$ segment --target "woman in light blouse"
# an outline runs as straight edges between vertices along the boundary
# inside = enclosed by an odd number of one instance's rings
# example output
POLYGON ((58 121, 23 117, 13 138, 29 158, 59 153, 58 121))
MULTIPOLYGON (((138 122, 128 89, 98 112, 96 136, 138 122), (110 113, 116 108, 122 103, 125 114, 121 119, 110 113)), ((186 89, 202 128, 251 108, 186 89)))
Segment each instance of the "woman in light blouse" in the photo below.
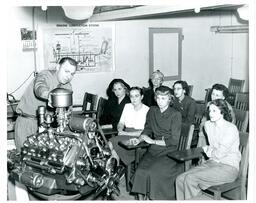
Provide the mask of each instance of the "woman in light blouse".
POLYGON ((222 99, 218 99, 210 102, 208 109, 209 115, 210 120, 205 122, 204 127, 207 134, 209 145, 203 146, 203 150, 209 159, 200 165, 196 167, 191 169, 184 173, 178 176, 176 180, 176 196, 177 200, 192 199, 190 198, 196 199, 195 197, 201 194, 202 190, 206 189, 212 186, 232 182, 237 178, 239 170, 239 163, 241 158, 241 154, 239 150, 239 133, 237 127, 231 123, 231 118, 226 101, 222 99))
POLYGON ((132 87, 130 90, 129 94, 131 102, 132 103, 125 104, 121 117, 117 126, 118 134, 119 135, 110 139, 110 146, 113 145, 113 149, 115 150, 117 154, 120 158, 126 165, 131 163, 131 162, 135 160, 135 151, 133 150, 126 150, 118 145, 119 140, 120 141, 125 141, 135 137, 138 137, 141 133, 144 127, 145 122, 146 120, 146 116, 149 109, 149 107, 142 103, 143 96, 143 92, 141 88, 137 87, 132 87))

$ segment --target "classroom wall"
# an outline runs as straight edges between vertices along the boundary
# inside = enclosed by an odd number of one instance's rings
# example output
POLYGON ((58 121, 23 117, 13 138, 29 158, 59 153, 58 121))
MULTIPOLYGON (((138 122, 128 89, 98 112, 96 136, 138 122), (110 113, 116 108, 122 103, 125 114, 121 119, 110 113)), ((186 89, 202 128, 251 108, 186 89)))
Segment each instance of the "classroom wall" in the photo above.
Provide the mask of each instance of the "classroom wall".
MULTIPOLYGON (((149 69, 148 30, 149 27, 179 27, 183 29, 184 39, 182 43, 182 79, 188 81, 188 83, 194 85, 193 96, 196 99, 204 99, 205 92, 204 89, 212 86, 212 84, 217 82, 227 85, 230 77, 246 80, 245 91, 248 91, 248 33, 237 34, 216 34, 210 31, 210 27, 216 25, 233 25, 240 24, 236 15, 231 12, 212 12, 204 14, 202 13, 190 15, 179 15, 168 18, 140 20, 120 21, 115 21, 115 63, 116 68, 114 72, 98 73, 84 73, 76 74, 72 82, 74 93, 74 103, 81 103, 85 91, 96 93, 102 96, 106 96, 105 91, 110 81, 114 78, 122 78, 131 85, 148 86, 149 69)), ((36 52, 30 51, 22 51, 20 36, 20 28, 27 27, 32 28, 32 15, 33 9, 30 7, 12 7, 10 10, 9 31, 10 40, 7 53, 7 92, 10 93, 20 86, 35 69, 39 71, 45 68, 43 62, 43 45, 41 39, 43 27, 54 27, 59 24, 68 22, 61 7, 48 7, 47 12, 43 11, 39 7, 35 9, 35 26, 38 31, 38 48, 36 52)), ((27 85, 33 78, 33 73, 26 83, 12 95, 19 99, 27 85)), ((168 81, 164 84, 171 86, 174 81, 168 81)))

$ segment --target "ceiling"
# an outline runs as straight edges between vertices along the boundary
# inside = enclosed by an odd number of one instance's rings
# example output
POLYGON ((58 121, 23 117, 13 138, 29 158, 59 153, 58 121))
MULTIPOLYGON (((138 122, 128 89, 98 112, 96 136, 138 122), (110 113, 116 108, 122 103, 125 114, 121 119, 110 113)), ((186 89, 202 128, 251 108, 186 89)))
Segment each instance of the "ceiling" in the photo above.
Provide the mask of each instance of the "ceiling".
POLYGON ((159 6, 153 5, 154 6, 148 5, 143 5, 145 6, 140 5, 118 6, 95 6, 92 17, 90 17, 90 21, 101 21, 122 20, 134 19, 153 18, 170 17, 175 15, 184 14, 195 14, 195 12, 200 12, 202 13, 208 11, 236 11, 238 7, 242 7, 244 4, 239 3, 237 4, 224 4, 208 3, 212 1, 205 1, 206 3, 200 5, 192 4, 180 5, 182 4, 176 5, 163 5, 159 6))
POLYGON ((137 6, 133 6, 129 5, 131 6, 96 6, 94 9, 94 10, 93 14, 97 14, 105 12, 109 12, 124 9, 130 9, 135 7, 139 7, 137 6))

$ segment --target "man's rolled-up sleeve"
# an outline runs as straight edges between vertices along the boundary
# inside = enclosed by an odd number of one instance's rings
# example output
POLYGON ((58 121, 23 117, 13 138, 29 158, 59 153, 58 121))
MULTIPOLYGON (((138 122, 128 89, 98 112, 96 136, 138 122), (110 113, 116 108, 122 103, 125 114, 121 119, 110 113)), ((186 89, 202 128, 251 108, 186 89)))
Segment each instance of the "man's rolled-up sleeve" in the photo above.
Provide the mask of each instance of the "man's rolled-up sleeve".
POLYGON ((49 77, 46 72, 42 72, 38 74, 35 79, 34 84, 34 92, 36 96, 36 97, 47 100, 48 98, 48 94, 50 90, 50 88, 48 84, 49 77))

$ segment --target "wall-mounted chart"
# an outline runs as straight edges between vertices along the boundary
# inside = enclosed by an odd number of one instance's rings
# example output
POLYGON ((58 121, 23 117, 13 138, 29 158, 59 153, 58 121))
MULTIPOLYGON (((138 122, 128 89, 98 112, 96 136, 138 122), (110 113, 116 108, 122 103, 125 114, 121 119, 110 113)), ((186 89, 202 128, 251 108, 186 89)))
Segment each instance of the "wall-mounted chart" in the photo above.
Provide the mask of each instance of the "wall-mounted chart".
POLYGON ((46 65, 50 68, 54 68, 56 63, 60 58, 65 57, 70 57, 75 59, 78 63, 78 72, 106 72, 114 70, 114 55, 113 51, 114 43, 114 25, 112 24, 102 25, 104 24, 86 24, 80 27, 66 27, 48 28, 43 30, 44 44, 44 61, 46 65))

